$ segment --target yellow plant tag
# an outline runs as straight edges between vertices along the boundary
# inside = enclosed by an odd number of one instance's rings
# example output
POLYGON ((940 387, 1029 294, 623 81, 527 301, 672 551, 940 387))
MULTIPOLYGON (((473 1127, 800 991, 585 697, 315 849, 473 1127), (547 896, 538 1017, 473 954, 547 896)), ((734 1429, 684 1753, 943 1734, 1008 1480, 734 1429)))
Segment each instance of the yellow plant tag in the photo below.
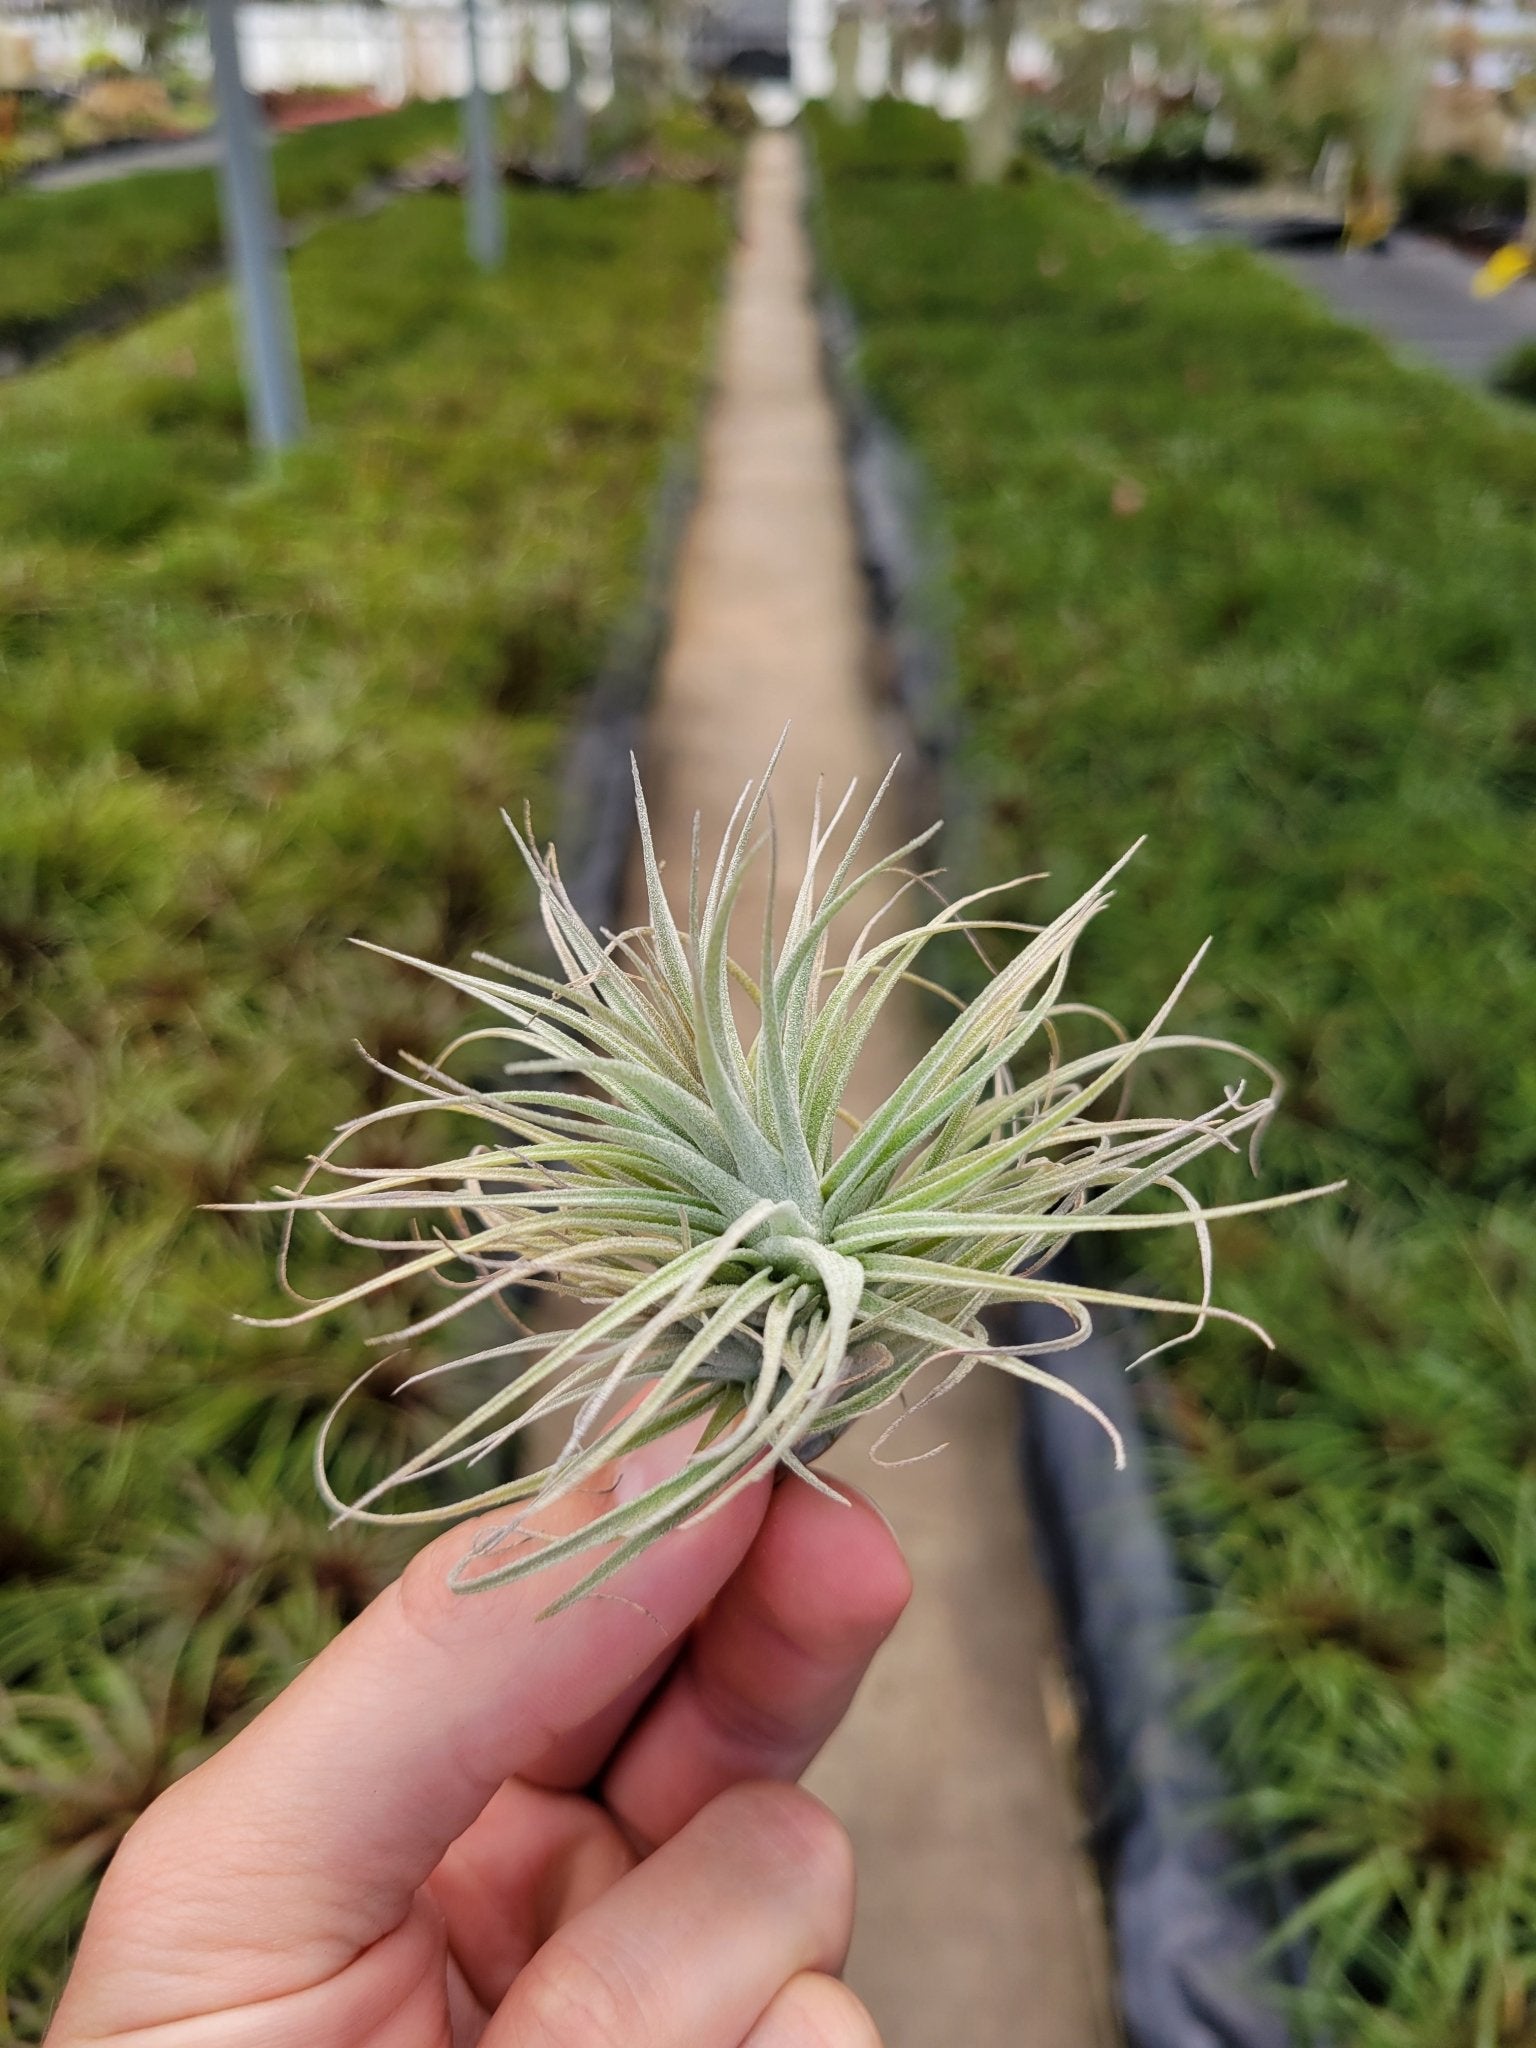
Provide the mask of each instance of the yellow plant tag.
POLYGON ((1475 274, 1472 281, 1472 292, 1475 297, 1483 299, 1495 296, 1528 274, 1533 266, 1533 250, 1523 244, 1508 244, 1496 251, 1475 274))

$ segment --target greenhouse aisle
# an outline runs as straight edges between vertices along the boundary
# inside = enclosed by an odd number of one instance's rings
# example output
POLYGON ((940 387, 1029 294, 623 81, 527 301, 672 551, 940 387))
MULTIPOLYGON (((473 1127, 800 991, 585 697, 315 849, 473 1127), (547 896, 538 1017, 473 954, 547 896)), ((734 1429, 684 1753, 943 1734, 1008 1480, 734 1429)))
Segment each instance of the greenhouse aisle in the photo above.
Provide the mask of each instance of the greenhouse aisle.
MULTIPOLYGON (((860 1852, 861 1910, 848 1977, 879 2021, 887 2048, 1018 2048, 1025 2014, 1030 2048, 1095 2048, 1114 2040, 1103 1929, 1069 1783, 1071 1718, 1013 1466, 1014 1405, 1008 1383, 979 1371, 950 1402, 917 1418, 891 1448, 896 1456, 948 1440, 942 1455, 897 1471, 877 1468, 850 1438, 829 1463, 877 1497, 904 1541, 917 1581, 912 1607, 808 1782, 845 1820, 860 1852)), ((804 844, 817 774, 839 793, 853 774, 872 790, 896 748, 872 703, 863 593, 809 296, 810 258, 801 220, 803 170, 795 139, 766 133, 752 144, 697 503, 682 553, 668 656, 645 742, 647 780, 669 878, 685 876, 693 810, 712 845, 746 779, 760 772, 786 719, 791 733, 774 785, 777 828, 788 849, 804 844)), ((896 1014, 861 1066, 854 1093, 867 1104, 905 1072, 919 1031, 916 1015, 896 1014)), ((893 800, 882 840, 888 847, 905 821, 893 800)), ((754 928, 761 900, 740 905, 745 930, 754 928)))

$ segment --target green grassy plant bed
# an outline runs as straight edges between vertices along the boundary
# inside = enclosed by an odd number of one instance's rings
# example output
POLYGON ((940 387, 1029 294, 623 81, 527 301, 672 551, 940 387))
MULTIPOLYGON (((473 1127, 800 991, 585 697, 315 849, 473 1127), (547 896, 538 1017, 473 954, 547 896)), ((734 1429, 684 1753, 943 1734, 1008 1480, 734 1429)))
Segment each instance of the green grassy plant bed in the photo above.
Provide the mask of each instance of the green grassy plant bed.
MULTIPOLYGON (((32 355, 60 329, 144 310, 172 295, 183 278, 217 257, 221 244, 216 175, 207 168, 138 173, 127 179, 58 191, 0 190, 0 349, 32 355)), ((279 209, 286 220, 295 221, 337 209, 362 186, 390 175, 425 150, 452 143, 457 133, 458 104, 417 102, 389 114, 313 127, 275 142, 273 160, 279 209)))
POLYGON ((562 163, 562 94, 529 82, 509 96, 502 128, 507 175, 514 181, 599 185, 653 176, 668 182, 707 182, 730 175, 739 163, 745 138, 754 126, 750 106, 728 88, 697 101, 664 102, 623 85, 600 110, 587 116, 579 162, 562 163))
MULTIPOLYGON (((35 2039, 94 1872, 154 1789, 256 1708, 388 1574, 399 1555, 384 1538, 326 1532, 304 1449, 322 1412, 370 1358, 356 1311, 293 1332, 245 1329, 230 1316, 280 1310, 265 1228, 194 1205, 248 1198, 292 1177, 322 1131, 401 1092, 346 1048, 355 1035, 372 1056, 430 1055, 459 1025, 458 998, 346 944, 354 933, 437 960, 518 948, 530 892, 497 808, 529 794, 549 828, 552 771, 568 715, 640 585, 647 513, 667 448, 689 425, 730 220, 719 197, 658 188, 510 201, 511 263, 496 279, 469 270, 456 203, 426 196, 315 235, 292 266, 316 433, 278 478, 249 467, 223 294, 210 295, 0 392, 0 662, 8 711, 0 752, 0 1021, 5 1063, 0 1324, 0 1976, 16 2033, 35 2039)), ((438 1409, 430 1387, 394 1400, 386 1366, 342 1439, 344 1463, 376 1474, 421 1442, 438 1409)), ((400 1132, 400 1162, 443 1134, 400 1132)))
MULTIPOLYGON (((1247 1822, 1288 1847, 1315 1945, 1310 2002, 1342 2039, 1379 2048, 1487 2048, 1536 2038, 1536 1770, 1528 1705, 1536 1662, 1536 1114, 1532 652, 1536 637, 1536 438, 1519 419, 1396 363, 1241 251, 1169 249, 1085 185, 1040 169, 1003 188, 967 189, 944 175, 859 176, 857 135, 840 132, 825 157, 828 254, 860 318, 866 379, 926 462, 943 516, 981 872, 1053 871, 1033 915, 1058 907, 1142 832, 1150 838, 1084 963, 1098 998, 1134 1028, 1160 996, 1146 966, 1217 943, 1182 1012, 1189 1028, 1235 1036, 1278 1062, 1290 1086, 1267 1156, 1284 1182, 1350 1177, 1348 1196, 1258 1230, 1238 1221, 1215 1231, 1225 1300, 1276 1332, 1276 1352, 1210 1328, 1160 1375, 1158 1408, 1189 1454, 1173 1461, 1166 1498, 1203 1597, 1199 1668, 1247 1822)), ((877 109, 865 135, 872 158, 915 153, 912 109, 877 109)), ((1150 1253, 1135 1278, 1168 1290, 1174 1270, 1150 1253)))

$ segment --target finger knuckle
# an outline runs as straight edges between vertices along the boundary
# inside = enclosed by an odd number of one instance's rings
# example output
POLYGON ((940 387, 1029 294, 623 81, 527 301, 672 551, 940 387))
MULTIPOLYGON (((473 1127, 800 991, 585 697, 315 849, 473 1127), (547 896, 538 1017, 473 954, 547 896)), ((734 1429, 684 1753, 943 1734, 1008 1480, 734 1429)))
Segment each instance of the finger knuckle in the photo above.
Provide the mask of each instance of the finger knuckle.
POLYGON ((151 1804, 138 1814, 124 1832, 112 1856, 100 1890, 109 1896, 121 1892, 156 1895, 164 1888, 166 1876, 179 1870, 179 1849, 196 1817, 185 1781, 163 1788, 151 1804))
POLYGON ((131 1898, 148 1888, 152 1896, 159 1888, 159 1873, 161 1865, 161 1832, 151 1812, 135 1820, 117 1843, 96 1890, 96 1913, 98 1919, 113 1908, 119 1900, 131 1898))
POLYGON ((517 1980, 515 1999, 518 2048, 631 2048, 650 2037, 648 2000, 616 1952, 605 1950, 599 1954, 555 1936, 517 1980))
POLYGON ((803 1716, 790 1713, 769 1702, 747 1694, 702 1665, 693 1676, 699 1702, 714 1731, 736 1752, 760 1759, 766 1772, 781 1751, 798 1748, 804 1738, 803 1716))

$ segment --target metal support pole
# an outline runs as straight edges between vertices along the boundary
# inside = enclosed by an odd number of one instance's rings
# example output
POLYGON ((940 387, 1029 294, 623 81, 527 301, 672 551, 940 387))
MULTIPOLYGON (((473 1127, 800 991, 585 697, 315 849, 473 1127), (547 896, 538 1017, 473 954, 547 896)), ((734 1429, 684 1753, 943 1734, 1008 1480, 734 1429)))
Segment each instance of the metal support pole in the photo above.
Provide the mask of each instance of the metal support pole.
POLYGON ((269 152, 256 109, 242 78, 235 16, 236 0, 208 0, 208 18, 220 139, 220 190, 228 263, 236 289, 237 323, 253 445, 272 451, 284 449, 303 437, 306 421, 285 264, 279 240, 269 152))
POLYGON ((466 200, 466 237, 470 256, 483 270, 500 268, 505 252, 505 209, 496 156, 493 108, 483 82, 480 37, 479 0, 464 0, 469 82, 464 104, 464 129, 467 165, 466 200))
POLYGON ((572 0, 563 0, 566 77, 561 93, 557 126, 557 155, 559 175, 574 184, 580 184, 586 175, 588 156, 587 110, 581 96, 584 56, 575 34, 572 0))

